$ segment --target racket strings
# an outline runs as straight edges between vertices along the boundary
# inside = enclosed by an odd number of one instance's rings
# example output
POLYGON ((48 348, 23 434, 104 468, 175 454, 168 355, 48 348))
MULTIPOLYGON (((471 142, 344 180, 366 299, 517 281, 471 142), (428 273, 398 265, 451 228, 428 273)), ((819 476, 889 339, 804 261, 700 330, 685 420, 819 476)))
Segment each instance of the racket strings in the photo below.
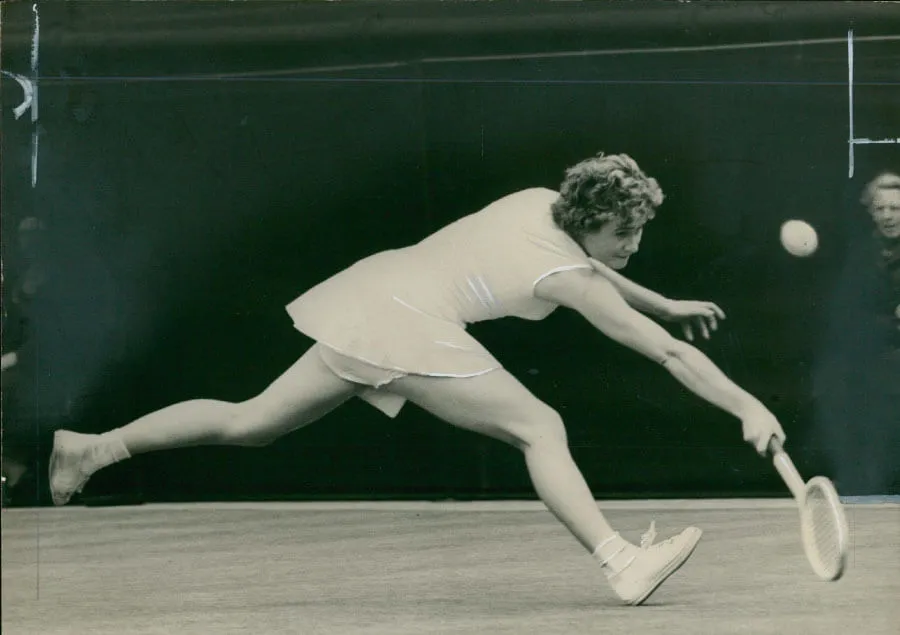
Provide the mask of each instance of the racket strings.
POLYGON ((808 490, 806 501, 812 533, 815 552, 822 566, 830 570, 839 568, 842 555, 842 541, 841 528, 832 502, 825 492, 817 487, 812 487, 808 490))

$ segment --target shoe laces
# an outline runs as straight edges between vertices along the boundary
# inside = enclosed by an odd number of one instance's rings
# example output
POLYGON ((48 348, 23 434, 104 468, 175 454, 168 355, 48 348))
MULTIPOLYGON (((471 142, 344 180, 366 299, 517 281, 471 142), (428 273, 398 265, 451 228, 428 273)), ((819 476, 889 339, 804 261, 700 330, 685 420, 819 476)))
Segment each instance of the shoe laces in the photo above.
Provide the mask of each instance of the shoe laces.
POLYGON ((656 526, 654 520, 647 531, 642 536, 640 546, 642 550, 648 550, 654 546, 659 547, 666 546, 671 544, 680 537, 680 535, 676 535, 658 543, 654 543, 657 536, 656 526))
MULTIPOLYGON (((646 551, 655 546, 659 547, 670 544, 679 536, 674 536, 659 543, 654 543, 658 535, 656 528, 655 520, 652 520, 650 526, 647 531, 641 535, 640 550, 646 551)), ((624 565, 609 574, 610 579, 619 575, 627 569, 634 563, 636 556, 632 555, 624 565)), ((601 562, 601 566, 607 567, 611 567, 611 562, 625 550, 626 546, 621 547, 621 548, 601 562)), ((620 536, 616 532, 615 537, 620 536)))
POLYGON ((641 540, 640 547, 645 550, 650 548, 657 536, 655 521, 656 520, 652 520, 649 529, 641 536, 641 540))

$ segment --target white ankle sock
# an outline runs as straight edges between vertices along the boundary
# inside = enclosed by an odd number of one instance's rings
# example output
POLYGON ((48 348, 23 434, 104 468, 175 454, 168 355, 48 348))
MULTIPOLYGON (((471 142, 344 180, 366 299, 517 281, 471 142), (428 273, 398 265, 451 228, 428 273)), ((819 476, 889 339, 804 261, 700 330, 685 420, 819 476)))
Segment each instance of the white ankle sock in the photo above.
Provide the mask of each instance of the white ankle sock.
POLYGON ((90 466, 93 472, 115 463, 123 461, 131 457, 130 453, 125 445, 123 440, 116 430, 99 435, 92 445, 90 453, 90 466))
POLYGON ((629 566, 634 558, 636 547, 624 539, 616 532, 599 544, 594 551, 593 556, 600 564, 608 578, 616 575, 629 566))

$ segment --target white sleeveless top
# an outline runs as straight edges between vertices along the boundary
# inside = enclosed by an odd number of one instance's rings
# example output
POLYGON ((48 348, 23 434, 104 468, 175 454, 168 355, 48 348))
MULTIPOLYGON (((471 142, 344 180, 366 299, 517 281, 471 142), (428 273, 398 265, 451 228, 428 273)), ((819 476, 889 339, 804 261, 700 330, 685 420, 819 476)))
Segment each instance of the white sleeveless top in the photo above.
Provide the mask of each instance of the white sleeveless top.
POLYGON ((548 189, 529 189, 512 194, 448 225, 413 246, 381 252, 364 259, 310 289, 285 307, 300 332, 340 352, 383 368, 431 376, 473 376, 502 366, 466 329, 467 324, 506 317, 541 321, 558 307, 533 295, 536 283, 554 272, 579 268, 592 269, 585 251, 554 223, 550 206, 559 194, 548 189))

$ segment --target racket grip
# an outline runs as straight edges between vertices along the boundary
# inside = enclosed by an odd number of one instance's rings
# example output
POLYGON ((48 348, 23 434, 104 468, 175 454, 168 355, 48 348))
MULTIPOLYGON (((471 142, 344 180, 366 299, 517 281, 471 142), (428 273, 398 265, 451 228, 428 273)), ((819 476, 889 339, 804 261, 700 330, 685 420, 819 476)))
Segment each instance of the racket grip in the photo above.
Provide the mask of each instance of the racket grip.
POLYGON ((784 452, 782 443, 777 437, 773 437, 769 442, 768 448, 771 454, 774 455, 784 452))
POLYGON ((778 438, 774 437, 769 441, 769 449, 772 454, 774 466, 796 500, 801 501, 805 499, 806 484, 794 465, 788 454, 784 452, 783 445, 778 438))

